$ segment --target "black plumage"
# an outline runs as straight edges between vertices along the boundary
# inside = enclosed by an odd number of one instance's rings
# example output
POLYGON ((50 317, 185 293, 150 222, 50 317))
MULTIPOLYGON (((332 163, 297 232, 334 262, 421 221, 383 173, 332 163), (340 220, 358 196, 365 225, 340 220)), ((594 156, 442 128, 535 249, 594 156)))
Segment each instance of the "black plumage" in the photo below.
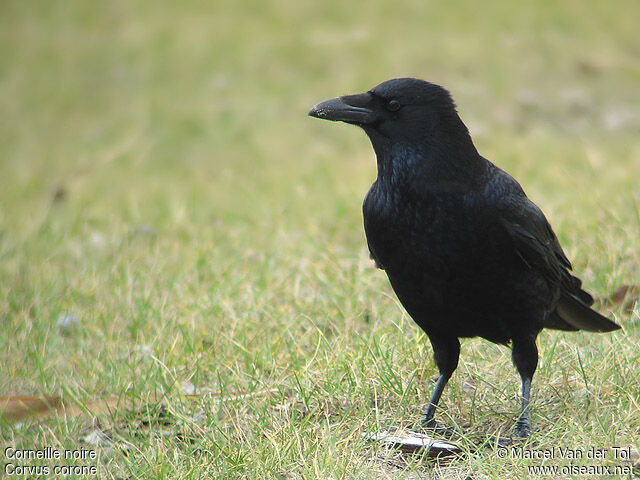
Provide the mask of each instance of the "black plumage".
POLYGON ((364 201, 363 208, 365 232, 370 253, 377 266, 386 271, 392 287, 405 309, 429 337, 440 376, 422 423, 428 427, 434 427, 433 414, 444 387, 457 366, 460 349, 459 337, 482 337, 492 342, 511 345, 513 361, 522 379, 522 406, 515 432, 517 436, 528 436, 530 429, 528 410, 531 380, 537 365, 536 337, 543 328, 605 332, 621 327, 592 309, 593 297, 583 289, 544 214, 526 195, 518 182, 478 153, 448 91, 441 87, 418 79, 402 78, 385 82, 362 94, 345 96, 319 103, 308 113, 313 117, 350 123, 362 127, 370 139, 376 154, 378 175, 364 201))

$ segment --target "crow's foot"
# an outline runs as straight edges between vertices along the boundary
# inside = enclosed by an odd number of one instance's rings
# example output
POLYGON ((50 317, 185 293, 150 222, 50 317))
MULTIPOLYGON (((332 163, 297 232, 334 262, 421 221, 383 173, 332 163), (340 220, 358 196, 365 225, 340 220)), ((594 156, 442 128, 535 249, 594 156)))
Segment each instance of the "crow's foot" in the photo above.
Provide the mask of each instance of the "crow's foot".
POLYGON ((446 438, 450 438, 455 435, 461 433, 455 427, 449 426, 447 427, 439 425, 432 417, 430 420, 426 421, 424 419, 417 425, 412 429, 419 433, 423 433, 432 436, 438 436, 446 438))

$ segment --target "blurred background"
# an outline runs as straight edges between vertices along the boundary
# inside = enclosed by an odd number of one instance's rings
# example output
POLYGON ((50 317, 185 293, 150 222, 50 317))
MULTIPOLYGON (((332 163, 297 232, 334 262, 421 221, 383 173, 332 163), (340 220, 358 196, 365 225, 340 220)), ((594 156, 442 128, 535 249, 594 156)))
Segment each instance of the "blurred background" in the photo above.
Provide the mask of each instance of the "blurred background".
POLYGON ((278 1, 189 1, 179 2, 114 1, 98 3, 71 0, 63 3, 5 1, 1 8, 1 147, 3 230, 17 232, 41 223, 52 190, 67 191, 69 202, 82 206, 84 222, 104 205, 122 208, 129 220, 154 223, 173 195, 186 195, 185 209, 203 201, 214 215, 274 215, 287 222, 287 209, 309 211, 311 198, 323 204, 308 216, 317 217, 341 195, 360 195, 374 176, 374 165, 364 135, 304 118, 309 107, 321 99, 364 90, 394 76, 417 76, 443 85, 452 91, 462 115, 485 156, 525 177, 530 188, 544 188, 545 180, 569 173, 574 159, 583 171, 575 182, 595 179, 601 171, 617 170, 616 188, 633 179, 627 168, 638 163, 640 49, 637 39, 637 2, 620 0, 613 4, 573 1, 513 6, 503 2, 487 2, 479 9, 475 2, 368 2, 366 6, 346 2, 278 1), (558 151, 558 162, 549 162, 551 142, 558 151), (328 196, 322 181, 338 191, 328 196))
MULTIPOLYGON (((427 397, 429 375, 435 374, 429 348, 400 346, 405 335, 422 338, 395 301, 385 277, 368 262, 359 206, 376 174, 374 156, 366 136, 355 128, 313 120, 305 115, 313 103, 339 95, 360 92, 394 76, 416 76, 449 88, 481 154, 514 175, 548 216, 587 287, 603 298, 623 284, 639 284, 640 73, 639 4, 636 0, 539 2, 417 1, 195 0, 25 1, 3 0, 0 5, 0 358, 0 392, 34 395, 60 393, 82 399, 131 391, 161 391, 168 396, 182 384, 240 393, 274 387, 278 393, 237 407, 246 417, 300 394, 297 389, 333 384, 349 390, 340 400, 368 412, 370 383, 381 374, 370 370, 366 346, 377 334, 399 378, 400 392, 388 400, 415 409, 427 397), (355 383, 335 380, 333 367, 359 370, 355 383), (418 372, 413 396, 404 391, 411 371, 418 372)), ((478 345, 479 359, 488 351, 512 381, 508 355, 478 345)), ((611 314, 630 329, 639 319, 616 310, 611 314)), ((484 375, 481 365, 467 364, 465 375, 484 375)), ((515 386, 495 380, 503 393, 515 386)), ((234 416, 227 411, 214 420, 223 422, 234 416)))

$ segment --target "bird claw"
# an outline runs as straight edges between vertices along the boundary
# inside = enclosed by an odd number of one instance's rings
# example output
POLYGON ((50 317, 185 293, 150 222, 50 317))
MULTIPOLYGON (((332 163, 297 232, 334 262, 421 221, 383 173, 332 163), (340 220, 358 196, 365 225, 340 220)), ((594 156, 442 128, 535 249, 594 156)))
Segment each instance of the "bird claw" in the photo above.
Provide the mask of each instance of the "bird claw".
POLYGON ((417 425, 412 429, 419 433, 428 433, 442 437, 446 438, 450 438, 459 432, 455 427, 449 426, 441 426, 433 418, 426 421, 424 419, 417 425))
POLYGON ((513 433, 514 438, 519 440, 523 440, 529 437, 531 430, 530 423, 518 420, 514 429, 514 435, 513 433))

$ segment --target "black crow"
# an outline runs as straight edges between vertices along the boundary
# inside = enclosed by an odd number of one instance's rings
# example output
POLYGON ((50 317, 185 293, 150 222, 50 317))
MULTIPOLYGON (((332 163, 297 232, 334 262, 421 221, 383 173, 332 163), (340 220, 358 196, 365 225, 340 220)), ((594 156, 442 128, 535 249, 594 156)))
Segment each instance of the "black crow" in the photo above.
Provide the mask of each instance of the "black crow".
POLYGON ((576 331, 609 332, 621 327, 592 309, 593 297, 582 289, 580 279, 570 273, 572 267, 544 214, 526 195, 517 181, 478 153, 448 91, 440 86, 413 78, 401 78, 387 81, 362 94, 344 96, 319 103, 308 114, 321 119, 346 122, 361 127, 369 137, 377 158, 377 177, 363 203, 364 225, 369 251, 377 266, 386 272, 392 287, 407 312, 429 337, 440 376, 421 423, 425 428, 435 428, 434 412, 445 386, 458 364, 461 337, 480 337, 499 344, 511 345, 513 362, 523 381, 521 410, 514 432, 517 437, 527 437, 530 431, 529 404, 531 381, 539 359, 535 340, 543 328, 576 331))

